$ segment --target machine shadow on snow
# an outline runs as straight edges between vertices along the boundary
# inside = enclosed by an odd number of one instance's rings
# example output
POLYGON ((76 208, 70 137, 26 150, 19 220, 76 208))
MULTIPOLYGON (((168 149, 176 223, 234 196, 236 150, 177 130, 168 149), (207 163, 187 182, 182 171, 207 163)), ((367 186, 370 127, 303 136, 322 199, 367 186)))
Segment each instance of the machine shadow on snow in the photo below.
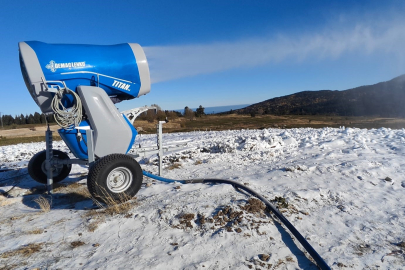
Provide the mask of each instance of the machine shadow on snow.
POLYGON ((86 177, 81 173, 75 173, 71 174, 62 182, 54 184, 54 189, 56 192, 51 196, 47 195, 47 189, 46 185, 42 185, 26 175, 27 169, 18 170, 18 175, 14 175, 9 178, 5 177, 6 181, 1 182, 0 193, 4 196, 10 198, 22 197, 22 203, 30 208, 36 209, 40 209, 39 205, 34 200, 42 196, 50 202, 52 210, 57 209, 65 209, 86 210, 94 208, 94 203, 90 196, 84 192, 88 189, 85 184, 77 183, 86 177), (17 187, 22 193, 15 192, 17 187))
POLYGON ((41 197, 43 197, 49 201, 51 211, 54 210, 70 209, 79 210, 88 210, 94 208, 94 203, 92 199, 82 194, 74 192, 68 193, 55 193, 51 196, 46 194, 46 185, 35 190, 33 194, 25 195, 22 198, 22 203, 26 206, 33 209, 41 210, 41 208, 35 200, 41 197))

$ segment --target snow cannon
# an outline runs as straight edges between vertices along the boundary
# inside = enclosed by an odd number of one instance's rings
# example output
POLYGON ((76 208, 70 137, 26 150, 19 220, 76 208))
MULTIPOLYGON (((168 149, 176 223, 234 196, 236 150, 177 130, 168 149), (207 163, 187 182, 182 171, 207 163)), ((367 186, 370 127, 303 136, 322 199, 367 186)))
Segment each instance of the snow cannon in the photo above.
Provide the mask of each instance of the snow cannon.
POLYGON ((49 118, 52 114, 61 128, 57 131, 76 159, 70 159, 66 153, 52 149, 52 132, 49 128, 46 132, 46 150, 36 154, 29 162, 28 171, 34 180, 48 185, 48 191, 52 194, 52 184, 63 180, 69 175, 72 164, 80 164, 89 165, 88 184, 90 193, 100 201, 115 200, 132 197, 140 188, 142 181, 142 171, 138 163, 127 154, 133 145, 137 132, 133 125, 135 118, 152 107, 137 108, 120 113, 114 104, 122 101, 137 98, 150 92, 149 66, 143 50, 140 45, 133 43, 110 45, 91 45, 51 44, 35 41, 19 42, 19 57, 22 74, 28 90, 43 113, 49 118))
MULTIPOLYGON (((35 41, 19 42, 20 58, 20 63, 23 77, 29 92, 43 113, 53 113, 51 106, 54 93, 51 89, 63 86, 63 81, 67 88, 77 92, 79 86, 95 86, 101 88, 108 96, 117 98, 117 100, 129 100, 140 96, 149 93, 150 89, 150 81, 148 64, 142 48, 138 44, 132 43, 113 45, 84 45, 62 44, 51 44, 35 41)), ((70 106, 66 102, 65 106, 70 106)))

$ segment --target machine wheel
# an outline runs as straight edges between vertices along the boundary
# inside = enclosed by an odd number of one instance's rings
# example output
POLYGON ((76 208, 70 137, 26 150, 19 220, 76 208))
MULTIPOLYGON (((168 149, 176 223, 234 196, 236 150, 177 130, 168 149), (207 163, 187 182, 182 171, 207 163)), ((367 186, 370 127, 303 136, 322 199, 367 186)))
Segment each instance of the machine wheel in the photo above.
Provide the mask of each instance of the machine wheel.
POLYGON ((138 162, 128 155, 122 154, 111 154, 101 158, 90 168, 87 179, 87 185, 90 193, 96 200, 108 204, 116 202, 120 203, 131 199, 139 190, 141 186, 143 178, 142 170, 138 162))
MULTIPOLYGON (((47 172, 45 164, 46 156, 46 150, 39 152, 33 156, 29 162, 28 167, 28 172, 31 177, 36 181, 42 184, 47 184, 47 172)), ((69 174, 71 170, 71 164, 67 165, 61 165, 53 168, 53 182, 56 183, 61 181, 65 179, 69 174)), ((53 150, 53 159, 59 159, 63 160, 70 159, 67 154, 61 151, 57 150, 53 150)))

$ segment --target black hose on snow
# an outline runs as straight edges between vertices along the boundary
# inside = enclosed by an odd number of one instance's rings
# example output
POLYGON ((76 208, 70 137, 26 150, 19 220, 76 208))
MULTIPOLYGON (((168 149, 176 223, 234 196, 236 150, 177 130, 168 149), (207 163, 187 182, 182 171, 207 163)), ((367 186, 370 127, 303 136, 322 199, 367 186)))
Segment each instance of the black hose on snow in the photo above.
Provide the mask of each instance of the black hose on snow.
POLYGON ((208 183, 231 184, 234 188, 243 190, 261 200, 273 213, 290 231, 302 245, 315 261, 319 267, 323 270, 330 270, 330 268, 322 258, 315 250, 307 241, 289 221, 278 211, 276 207, 271 204, 268 200, 253 190, 237 182, 232 180, 218 179, 201 179, 181 180, 177 180, 169 179, 154 175, 143 170, 143 174, 148 177, 161 181, 166 182, 177 182, 185 184, 190 183, 208 183))

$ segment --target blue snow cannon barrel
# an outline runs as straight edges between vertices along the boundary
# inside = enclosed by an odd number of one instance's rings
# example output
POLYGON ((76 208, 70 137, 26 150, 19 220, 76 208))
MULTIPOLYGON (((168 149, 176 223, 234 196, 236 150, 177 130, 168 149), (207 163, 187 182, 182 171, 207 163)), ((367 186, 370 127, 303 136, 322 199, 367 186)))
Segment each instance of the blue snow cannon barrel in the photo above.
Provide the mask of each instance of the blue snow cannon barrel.
MULTIPOLYGON (((133 99, 150 92, 150 82, 149 69, 145 54, 140 45, 133 43, 128 43, 113 45, 84 45, 62 44, 51 44, 35 41, 19 42, 20 58, 20 64, 25 83, 31 95, 44 114, 52 113, 51 104, 54 93, 47 88, 52 88, 63 87, 63 82, 69 89, 76 91, 77 86, 96 86, 101 88, 105 91, 107 95, 113 98, 117 101, 133 99)), ((65 105, 69 108, 69 100, 65 100, 65 105)))

